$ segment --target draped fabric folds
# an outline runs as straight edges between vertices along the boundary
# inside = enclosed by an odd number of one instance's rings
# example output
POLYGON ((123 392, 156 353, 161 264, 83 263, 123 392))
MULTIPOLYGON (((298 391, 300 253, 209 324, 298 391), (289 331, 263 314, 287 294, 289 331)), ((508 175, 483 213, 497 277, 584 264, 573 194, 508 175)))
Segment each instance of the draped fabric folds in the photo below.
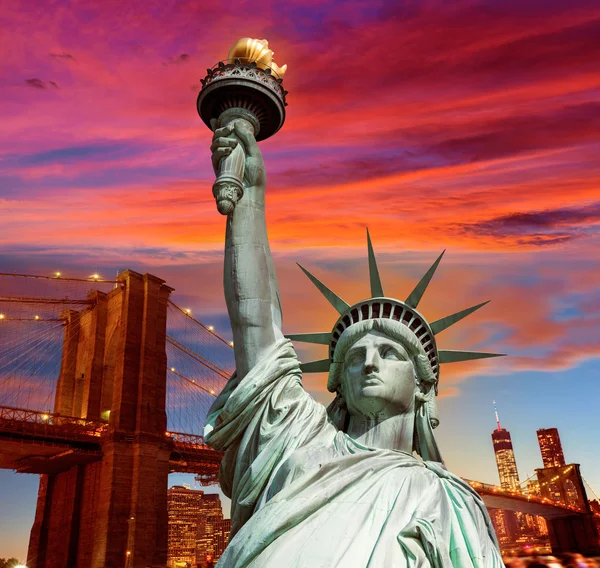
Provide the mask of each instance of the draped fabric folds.
POLYGON ((325 408, 304 391, 297 357, 289 340, 281 340, 242 381, 233 376, 210 410, 205 435, 206 442, 225 453, 220 472, 221 488, 231 499, 232 530, 229 544, 218 564, 219 568, 317 568, 321 567, 370 568, 503 568, 494 532, 482 500, 466 483, 434 462, 423 462, 405 452, 367 448, 340 431, 329 421, 325 408))

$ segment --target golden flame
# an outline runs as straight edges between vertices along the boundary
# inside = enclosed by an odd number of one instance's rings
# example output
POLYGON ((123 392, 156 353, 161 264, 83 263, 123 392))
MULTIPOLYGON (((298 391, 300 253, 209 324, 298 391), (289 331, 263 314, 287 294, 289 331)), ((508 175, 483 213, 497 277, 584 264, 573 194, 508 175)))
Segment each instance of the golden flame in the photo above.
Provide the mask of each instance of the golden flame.
POLYGON ((243 63, 256 62, 258 67, 262 69, 271 68, 279 77, 283 77, 287 69, 287 64, 280 67, 273 61, 274 52, 269 49, 268 41, 265 39, 240 38, 230 49, 228 55, 228 63, 233 63, 237 58, 243 63))

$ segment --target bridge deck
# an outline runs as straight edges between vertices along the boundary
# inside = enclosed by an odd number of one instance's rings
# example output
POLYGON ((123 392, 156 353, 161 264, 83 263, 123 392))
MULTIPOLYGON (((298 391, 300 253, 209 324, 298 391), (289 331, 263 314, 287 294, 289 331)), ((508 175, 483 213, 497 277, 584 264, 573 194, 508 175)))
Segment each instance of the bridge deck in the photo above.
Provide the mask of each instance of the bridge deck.
MULTIPOLYGON (((9 407, 0 407, 0 441, 2 448, 0 455, 0 468, 16 470, 21 473, 48 474, 66 470, 74 465, 83 464, 102 459, 102 444, 112 437, 119 436, 119 433, 110 433, 108 423, 90 421, 83 419, 9 407)), ((205 444, 202 437, 185 433, 165 432, 164 442, 171 450, 169 464, 170 472, 184 472, 198 475, 205 483, 216 483, 222 453, 215 451, 205 444)))
POLYGON ((543 517, 548 520, 587 514, 587 511, 583 511, 576 507, 557 503, 545 498, 533 495, 525 495, 521 493, 500 487, 475 481, 465 479, 482 497, 486 507, 495 508, 527 513, 543 517))

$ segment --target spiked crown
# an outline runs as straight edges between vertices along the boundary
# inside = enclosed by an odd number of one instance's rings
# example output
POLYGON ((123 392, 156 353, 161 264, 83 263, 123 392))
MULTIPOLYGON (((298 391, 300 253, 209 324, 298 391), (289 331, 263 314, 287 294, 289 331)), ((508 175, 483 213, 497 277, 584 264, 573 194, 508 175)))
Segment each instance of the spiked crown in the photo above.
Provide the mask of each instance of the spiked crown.
POLYGON ((303 267, 298 265, 306 275, 337 311, 340 315, 331 332, 325 332, 285 335, 291 340, 329 346, 328 358, 302 364, 301 369, 305 372, 327 372, 334 360, 335 349, 340 338, 346 329, 359 322, 371 319, 390 319, 406 326, 416 336, 429 360, 434 375, 439 378, 440 364, 502 356, 503 354, 467 351, 441 350, 437 349, 436 335, 488 303, 487 301, 462 310, 435 321, 430 324, 422 314, 416 309, 434 274, 445 252, 442 252, 406 299, 402 301, 385 296, 382 285, 370 236, 367 228, 367 236, 371 297, 352 305, 348 304, 303 267))

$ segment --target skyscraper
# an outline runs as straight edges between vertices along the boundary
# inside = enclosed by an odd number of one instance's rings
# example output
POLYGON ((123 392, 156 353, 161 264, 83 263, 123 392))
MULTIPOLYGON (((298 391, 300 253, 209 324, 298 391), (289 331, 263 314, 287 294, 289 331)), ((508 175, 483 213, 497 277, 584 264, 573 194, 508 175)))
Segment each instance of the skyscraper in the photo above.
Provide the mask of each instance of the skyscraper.
POLYGON ((505 546, 511 543, 512 538, 505 513, 503 509, 489 508, 488 510, 496 535, 501 546, 505 546))
POLYGON ((223 553, 228 543, 229 538, 232 524, 231 519, 224 519, 215 523, 215 554, 218 560, 223 553))
POLYGON ((494 400, 494 406, 497 425, 497 429, 492 433, 492 437, 499 476, 501 486, 506 489, 511 489, 516 491, 520 491, 520 486, 518 473, 510 434, 506 429, 501 428, 495 403, 494 400))
POLYGON ((220 498, 217 494, 206 494, 202 491, 194 490, 181 486, 174 486, 167 490, 168 512, 168 566, 172 567, 178 563, 186 563, 190 565, 196 564, 196 543, 198 531, 206 519, 223 520, 220 498))
POLYGON ((536 430, 544 468, 555 467, 561 467, 566 465, 558 430, 554 428, 536 430))
POLYGON ((207 516, 199 524, 196 545, 196 561, 198 568, 203 568, 206 563, 206 558, 211 556, 213 563, 216 563, 223 553, 227 545, 231 528, 231 520, 216 516, 207 516))
MULTIPOLYGON (((505 429, 501 427, 495 401, 494 406, 497 428, 492 433, 492 438, 499 476, 500 483, 503 488, 521 492, 515 458, 510 433, 505 429)), ((495 509, 491 519, 502 547, 515 543, 520 535, 520 524, 516 512, 500 509, 495 509)))

